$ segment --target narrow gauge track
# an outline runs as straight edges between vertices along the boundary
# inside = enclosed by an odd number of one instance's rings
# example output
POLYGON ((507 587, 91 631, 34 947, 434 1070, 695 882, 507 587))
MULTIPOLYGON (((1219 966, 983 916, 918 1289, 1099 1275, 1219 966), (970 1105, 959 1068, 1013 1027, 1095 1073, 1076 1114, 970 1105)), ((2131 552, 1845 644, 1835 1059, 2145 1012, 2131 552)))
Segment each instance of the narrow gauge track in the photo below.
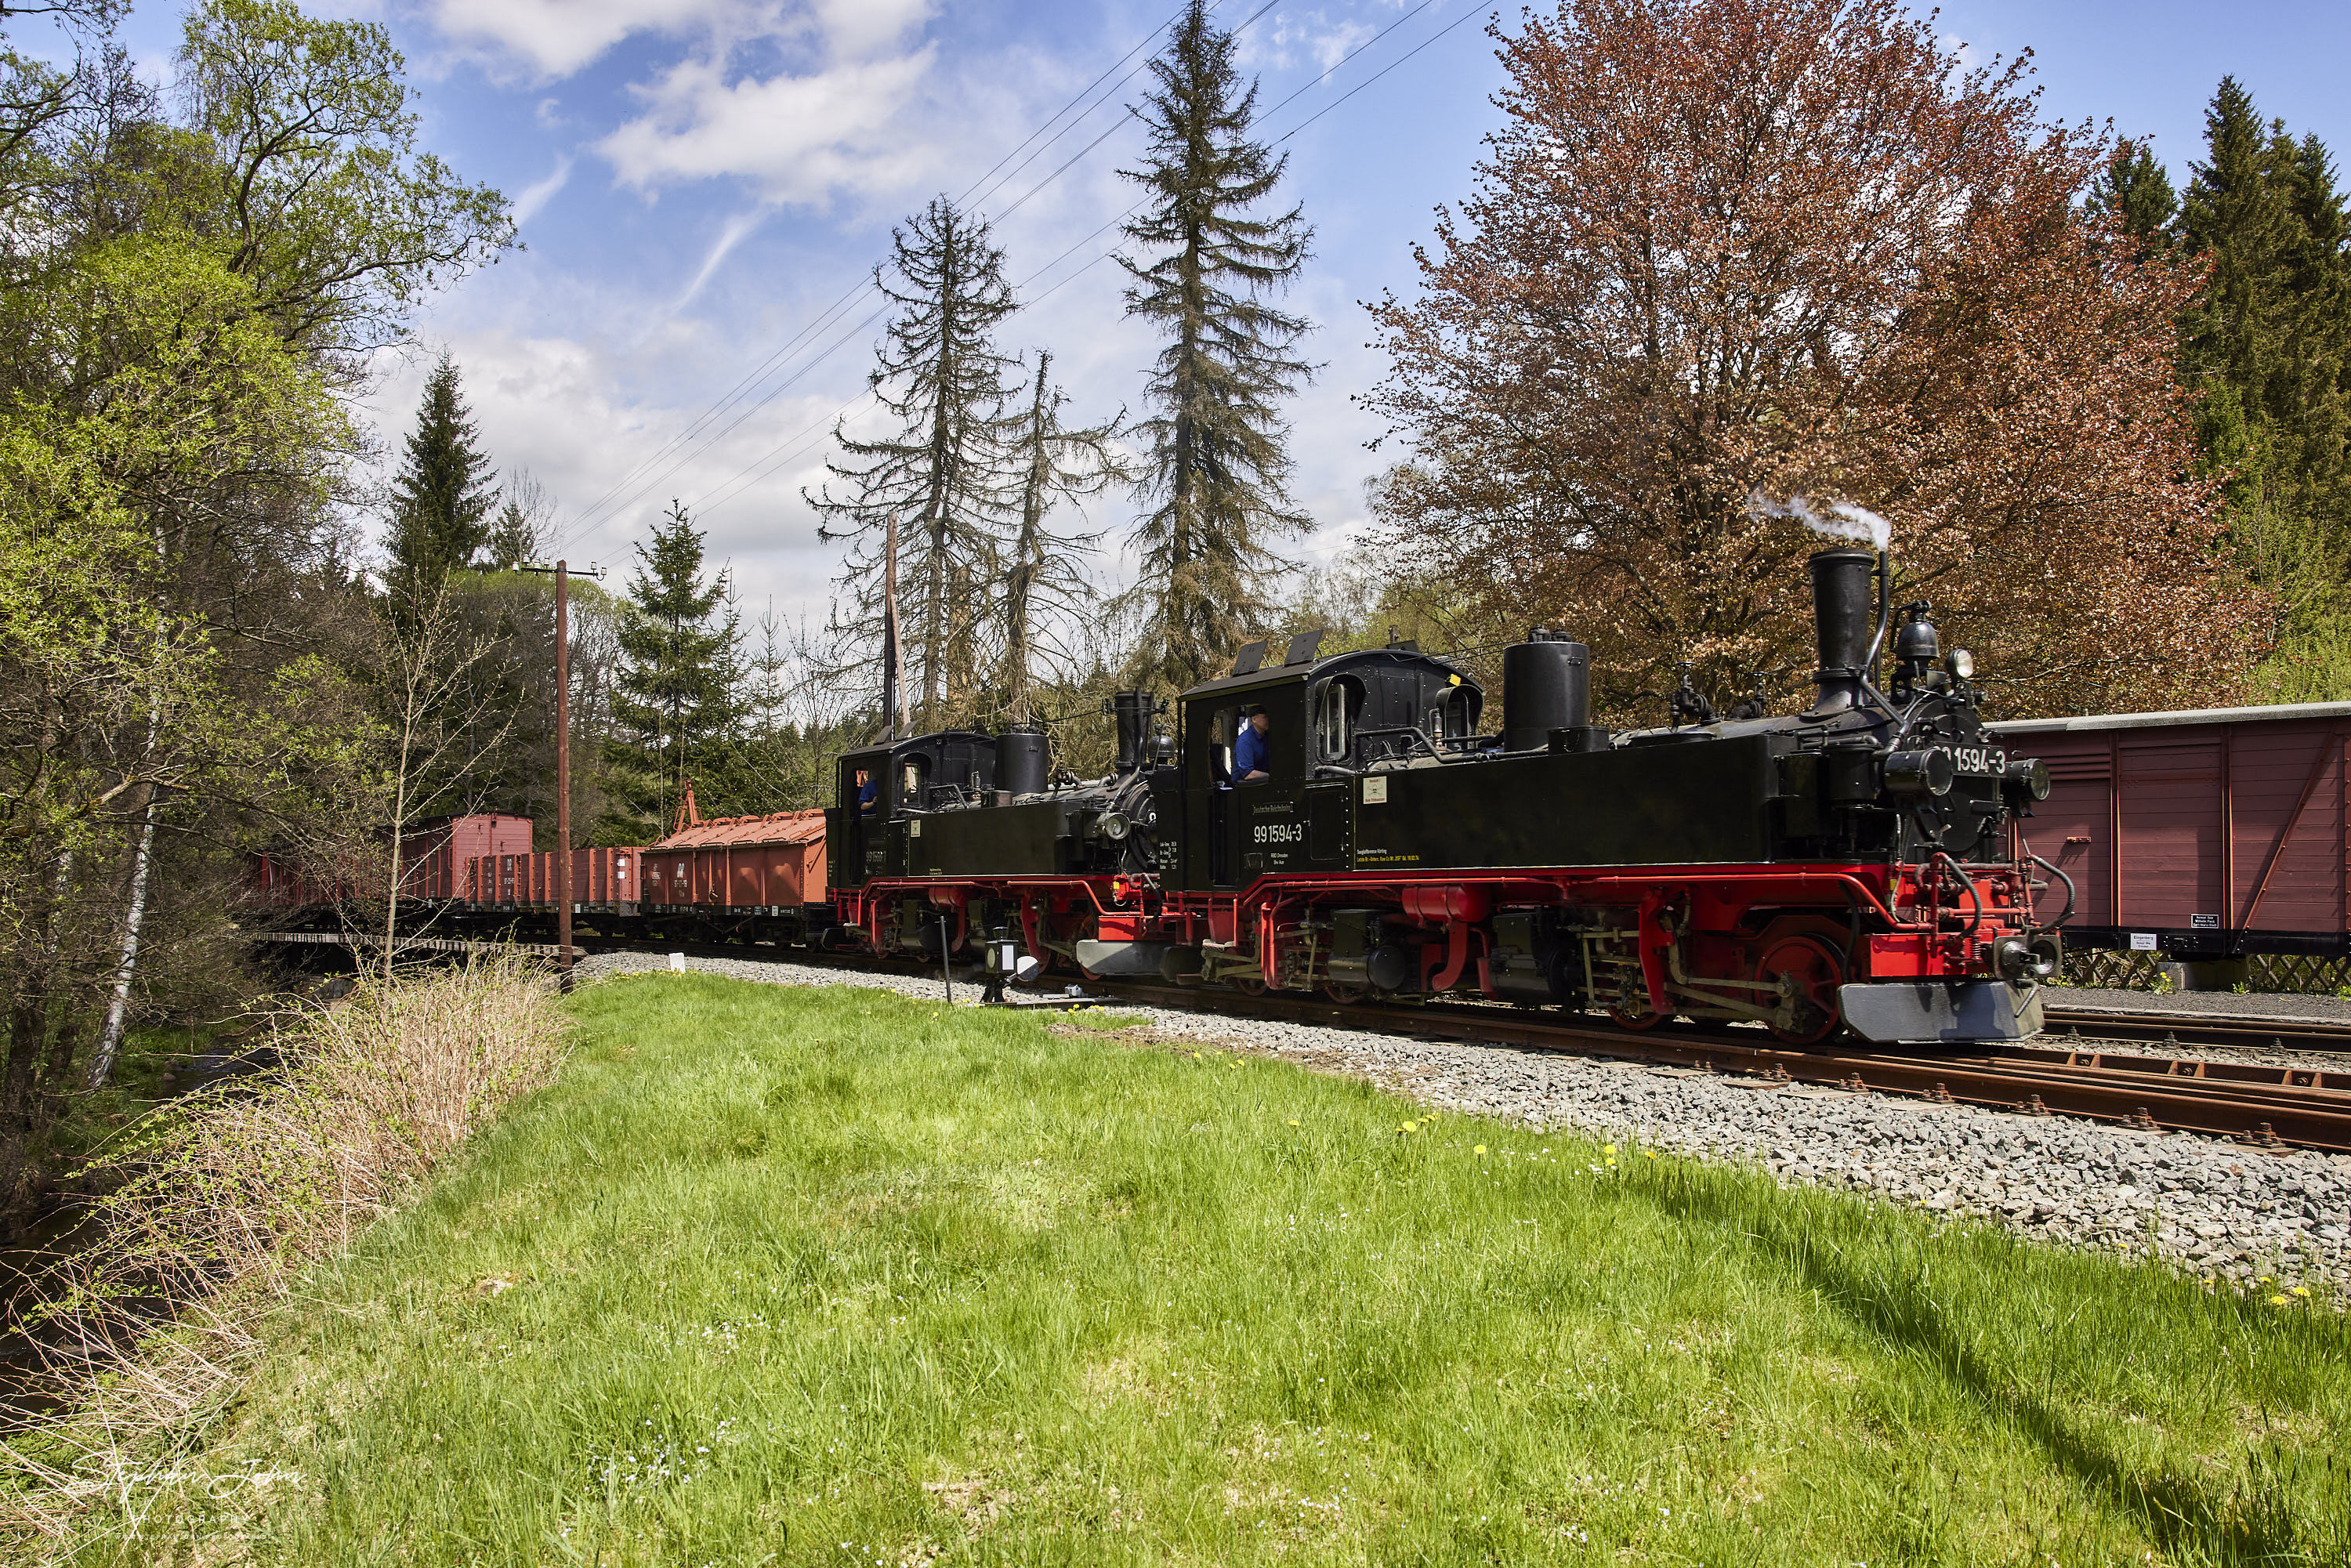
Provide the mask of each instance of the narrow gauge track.
POLYGON ((2284 1018, 2267 1019, 2236 1017, 2213 1018, 2163 1010, 2131 1011, 2092 1008, 2070 1008, 2044 1003, 2044 1035, 2077 1040, 2142 1040, 2170 1047, 2200 1046, 2351 1052, 2351 1024, 2284 1018))
POLYGON ((1643 1031, 1534 1017, 1476 1004, 1431 1004, 1404 1009, 1270 996, 1223 995, 1176 988, 1102 983, 1092 988, 1110 996, 1148 1005, 1286 1019, 1340 1027, 1577 1053, 1981 1106, 2029 1114, 2065 1114, 2150 1130, 2189 1131, 2273 1148, 2297 1146, 2351 1153, 2351 1073, 2022 1046, 1932 1056, 1795 1050, 1742 1041, 1731 1030, 1668 1026, 1643 1031))
MULTIPOLYGON (((1972 1052, 1929 1055, 1796 1050, 1740 1039, 1760 1031, 1672 1025, 1639 1031, 1553 1018, 1486 1004, 1436 1002, 1404 1007, 1094 980, 1087 985, 1092 996, 1173 1009, 1274 1019, 1362 1030, 1552 1051, 1991 1108, 2026 1114, 2069 1115, 2152 1131, 2188 1131, 2270 1148, 2302 1147, 2351 1153, 2351 1072, 2035 1045, 2001 1046, 1972 1052)), ((664 952, 920 976, 936 971, 905 964, 881 965, 799 950, 764 949, 759 945, 591 939, 574 942, 575 952, 664 952)), ((507 946, 450 938, 413 943, 427 951, 497 950, 507 946)), ((281 934, 258 939, 339 945, 348 940, 335 934, 281 934)), ((514 944, 511 950, 553 956, 553 944, 514 944)))

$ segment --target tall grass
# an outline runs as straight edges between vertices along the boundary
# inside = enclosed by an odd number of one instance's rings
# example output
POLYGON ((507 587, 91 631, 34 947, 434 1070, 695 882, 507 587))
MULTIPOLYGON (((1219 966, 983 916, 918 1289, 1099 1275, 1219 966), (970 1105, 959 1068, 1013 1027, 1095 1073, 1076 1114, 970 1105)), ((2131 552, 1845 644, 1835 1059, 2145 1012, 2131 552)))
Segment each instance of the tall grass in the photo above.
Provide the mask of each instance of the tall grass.
POLYGON ((18 1287, 7 1327, 31 1343, 30 1415, 0 1440, 0 1533, 26 1542, 67 1536, 95 1502, 131 1521, 171 1491, 176 1460, 199 1444, 236 1396, 260 1351, 260 1322, 297 1289, 300 1272, 393 1206, 509 1100, 547 1082, 560 1058, 567 1025, 551 982, 520 960, 491 959, 464 967, 363 982, 339 1003, 286 1013, 272 1030, 277 1069, 227 1079, 175 1103, 124 1134, 91 1172, 103 1188, 37 1275, 18 1287))
POLYGON ((2351 1563, 2351 1336, 2331 1308, 2213 1293, 2175 1275, 1640 1149, 1450 1114, 1290 1065, 851 989, 805 990, 662 975, 596 986, 575 999, 578 1041, 558 1083, 499 1122, 430 1192, 312 1274, 312 1301, 278 1318, 245 1404, 183 1467, 203 1479, 78 1560, 287 1563, 695 1564, 1228 1563, 2105 1564, 2351 1563))

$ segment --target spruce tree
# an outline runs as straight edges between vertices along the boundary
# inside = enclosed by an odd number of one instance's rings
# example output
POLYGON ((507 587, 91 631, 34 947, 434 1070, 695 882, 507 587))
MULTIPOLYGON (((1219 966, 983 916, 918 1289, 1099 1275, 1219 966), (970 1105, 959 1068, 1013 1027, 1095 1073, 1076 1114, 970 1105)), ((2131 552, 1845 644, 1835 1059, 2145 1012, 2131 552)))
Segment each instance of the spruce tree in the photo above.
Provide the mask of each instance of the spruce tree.
POLYGON ((1151 444, 1137 497, 1152 507, 1132 536, 1142 561, 1135 591, 1148 605, 1141 673, 1181 688, 1214 673, 1272 610, 1270 588, 1280 567, 1268 547, 1305 526, 1285 488, 1292 465, 1278 401, 1311 373, 1290 349, 1310 325, 1268 302, 1303 266, 1311 235, 1296 206, 1270 216, 1249 216, 1275 191, 1287 163, 1249 135, 1258 89, 1236 72, 1234 36, 1209 25, 1205 0, 1193 0, 1152 69, 1156 84, 1141 110, 1150 136, 1144 166, 1122 173, 1146 188, 1146 209, 1123 227, 1138 254, 1119 258, 1134 280, 1126 294, 1128 313, 1148 320, 1166 340, 1147 380, 1148 416, 1135 427, 1151 444))
POLYGON ((1049 382, 1050 353, 1040 350, 1027 409, 1015 431, 1014 446, 1019 491, 1018 521, 1008 547, 1002 606, 1000 688, 1006 714, 1014 723, 1028 724, 1040 659, 1068 650, 1055 647, 1050 622, 1079 611, 1092 594, 1077 563, 1100 535, 1055 532, 1050 516, 1061 502, 1077 503, 1126 476, 1116 444, 1123 416, 1101 425, 1072 429, 1061 421, 1066 395, 1049 382))
POLYGON ((2112 214, 2122 230, 2150 247, 2159 249, 2172 242, 2172 227, 2179 210, 2179 199, 2165 169, 2147 142, 2125 140, 2117 142, 2114 156, 2094 182, 2085 204, 2094 214, 2112 214))
POLYGON ((610 705, 615 736, 605 750, 613 813, 637 831, 659 836, 671 831, 686 780, 699 770, 722 771, 737 720, 741 627, 728 602, 727 573, 705 580, 704 537, 683 505, 674 500, 649 540, 636 545, 638 563, 629 584, 629 611, 617 635, 622 662, 610 705))
POLYGON ((835 433, 844 457, 828 465, 834 481, 805 497, 820 515, 820 538, 851 547, 841 583, 850 596, 845 631, 853 648, 881 647, 896 696, 893 726, 910 723, 904 662, 910 649, 916 659, 920 697, 910 720, 921 730, 969 722, 976 715, 986 589, 995 581, 1005 497, 1007 371, 1014 363, 995 346, 994 329, 1014 308, 1000 250, 991 243, 988 225, 941 197, 893 232, 891 262, 875 269, 875 284, 897 308, 868 381, 897 431, 870 443, 835 433))
POLYGON ((2207 112, 2207 151, 2185 193, 2177 228, 2189 251, 2210 260, 2206 289, 2182 319, 2183 371, 2200 396, 2196 417, 2206 462, 2225 478, 2227 514, 2247 567, 2280 602, 2280 658, 2270 672, 2273 695, 2308 697, 2346 694, 2351 665, 2346 627, 2351 610, 2351 413, 2345 397, 2351 372, 2351 259, 2346 259, 2346 216, 2326 150, 2314 137, 2295 141, 2279 121, 2264 125, 2241 84, 2224 78, 2207 112))
POLYGON ((488 539, 487 517, 496 500, 490 463, 478 448, 478 432, 461 392, 457 367, 444 353, 427 381, 415 430, 408 437, 402 468, 393 482, 391 552, 397 574, 413 583, 434 584, 450 570, 470 568, 488 539))

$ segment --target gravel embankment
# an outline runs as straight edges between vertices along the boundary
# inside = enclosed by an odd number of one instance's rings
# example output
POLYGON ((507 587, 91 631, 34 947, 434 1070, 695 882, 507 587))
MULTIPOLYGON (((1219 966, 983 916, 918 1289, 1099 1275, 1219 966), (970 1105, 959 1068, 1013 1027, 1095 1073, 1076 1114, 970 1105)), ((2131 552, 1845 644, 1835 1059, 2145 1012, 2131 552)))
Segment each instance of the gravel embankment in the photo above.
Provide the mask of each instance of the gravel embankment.
MULTIPOLYGON (((1992 1220, 2037 1238, 2082 1246, 2152 1251, 2186 1270, 2246 1285, 2265 1278, 2351 1290, 2351 1157, 2302 1151, 2272 1155, 2192 1134, 2141 1133, 2064 1118, 2039 1118, 1510 1048, 1460 1044, 1328 1027, 1121 1006, 1162 1035, 1211 1042, 1366 1078, 1427 1103, 1540 1127, 1573 1127, 1698 1156, 1761 1164, 1783 1182, 1851 1186, 1952 1217, 1992 1220)), ((691 969, 765 983, 875 986, 936 999, 938 979, 843 971, 782 962, 692 957, 691 969)), ((601 954, 580 964, 583 976, 666 967, 663 955, 601 954)), ((977 1003, 977 989, 956 986, 957 1003, 977 1003)))

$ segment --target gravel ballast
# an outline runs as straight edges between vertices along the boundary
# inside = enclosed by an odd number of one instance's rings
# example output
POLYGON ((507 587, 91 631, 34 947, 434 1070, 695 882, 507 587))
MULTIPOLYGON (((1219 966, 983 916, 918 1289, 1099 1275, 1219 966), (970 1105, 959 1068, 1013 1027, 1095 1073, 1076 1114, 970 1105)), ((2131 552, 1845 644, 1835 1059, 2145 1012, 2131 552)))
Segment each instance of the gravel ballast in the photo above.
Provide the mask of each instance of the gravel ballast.
MULTIPOLYGON (((1315 1025, 1106 1003, 1107 1010, 1144 1019, 1155 1035, 1234 1048, 1360 1077, 1444 1110, 1492 1116, 1536 1128, 1570 1128, 1622 1137, 1649 1148, 1764 1166, 1783 1183, 1852 1187, 1958 1219, 1983 1219, 2053 1242, 2153 1255, 2190 1272, 2248 1286, 2265 1280, 2351 1290, 2351 1157, 2305 1151, 2269 1154, 2189 1134, 2151 1134, 2066 1118, 2043 1118, 1502 1046, 1468 1044, 1315 1025)), ((842 970, 780 961, 689 956, 690 970, 762 983, 871 986, 938 1000, 938 978, 842 970)), ((578 966, 582 977, 670 967, 666 955, 597 954, 578 966)), ((957 1004, 977 1004, 977 988, 956 985, 957 1004)))

